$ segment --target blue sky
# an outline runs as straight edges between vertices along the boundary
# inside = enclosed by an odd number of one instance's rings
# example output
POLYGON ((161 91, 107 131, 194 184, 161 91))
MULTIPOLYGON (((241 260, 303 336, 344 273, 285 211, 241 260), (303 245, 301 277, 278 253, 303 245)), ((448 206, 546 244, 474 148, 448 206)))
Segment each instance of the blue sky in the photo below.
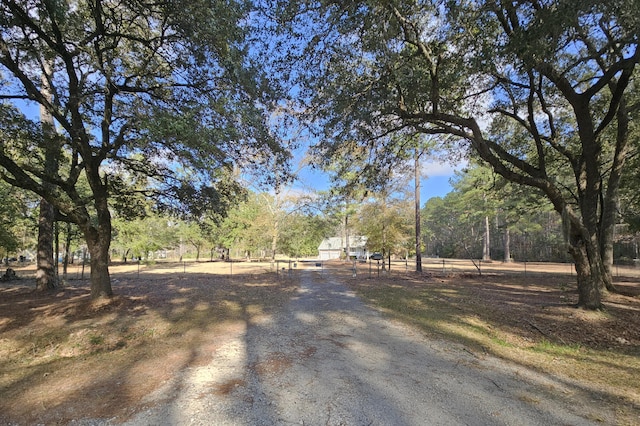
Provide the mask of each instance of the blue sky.
MULTIPOLYGON (((423 205, 429 199, 433 197, 443 197, 452 190, 449 180, 454 176, 454 171, 462 168, 466 164, 453 165, 451 164, 428 161, 423 163, 423 177, 421 183, 421 204, 423 205)), ((299 180, 292 185, 293 191, 310 192, 317 190, 325 190, 329 188, 330 184, 329 177, 323 172, 306 167, 300 170, 299 175, 299 180)))

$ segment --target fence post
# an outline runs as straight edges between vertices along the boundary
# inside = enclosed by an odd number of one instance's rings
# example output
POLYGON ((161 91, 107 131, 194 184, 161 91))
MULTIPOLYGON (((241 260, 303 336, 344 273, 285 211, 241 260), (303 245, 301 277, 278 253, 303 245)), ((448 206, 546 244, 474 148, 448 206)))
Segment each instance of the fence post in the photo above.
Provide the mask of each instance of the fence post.
POLYGON ((86 261, 87 254, 87 250, 83 248, 83 252, 82 267, 81 279, 84 280, 84 273, 86 261))

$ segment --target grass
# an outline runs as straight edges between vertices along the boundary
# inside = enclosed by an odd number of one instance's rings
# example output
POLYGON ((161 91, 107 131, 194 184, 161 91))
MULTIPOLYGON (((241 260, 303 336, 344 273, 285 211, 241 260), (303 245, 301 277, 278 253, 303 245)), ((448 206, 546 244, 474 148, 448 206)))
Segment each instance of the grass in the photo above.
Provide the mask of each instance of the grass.
MULTIPOLYGON (((259 321, 285 304, 296 287, 294 282, 274 278, 273 274, 236 275, 232 277, 207 273, 184 274, 182 267, 171 270, 165 267, 161 272, 138 276, 137 271, 121 274, 113 273, 117 297, 107 301, 91 302, 87 283, 76 283, 53 293, 35 293, 23 279, 17 286, 0 287, 0 395, 0 424, 66 424, 79 417, 125 419, 148 395, 175 377, 185 368, 207 362, 212 353, 228 339, 234 337, 254 321, 259 321)), ((200 267, 211 269, 213 265, 207 264, 200 267)))
POLYGON ((571 357, 580 357, 580 354, 583 349, 581 345, 577 344, 573 344, 569 345, 565 344, 556 344, 545 339, 543 339, 536 343, 531 349, 532 351, 554 356, 571 357))
MULTIPOLYGON (((583 312, 562 303, 552 307, 534 303, 526 304, 517 299, 510 300, 508 294, 499 286, 494 287, 486 281, 480 282, 481 289, 471 280, 465 284, 458 278, 451 280, 431 280, 415 282, 381 278, 374 282, 363 280, 353 283, 354 289, 368 302, 393 317, 422 329, 427 335, 459 343, 479 357, 487 353, 535 370, 544 372, 565 380, 578 382, 589 392, 614 407, 619 425, 638 425, 640 405, 640 355, 637 345, 614 346, 598 341, 598 336, 603 335, 615 320, 617 311, 612 310, 597 313, 583 312), (562 324, 566 321, 575 321, 575 316, 583 322, 572 331, 562 324), (589 331, 594 331, 593 341, 588 340, 589 331), (506 300, 501 300, 501 294, 507 294, 506 300)), ((566 283, 562 282, 555 288, 539 288, 539 292, 552 291, 567 292, 566 283)), ((638 309, 637 297, 631 300, 625 309, 638 309)), ((526 288, 531 292, 536 284, 527 283, 526 288)), ((608 333, 615 334, 617 330, 613 329, 608 333)), ((638 325, 628 324, 632 329, 638 325)))

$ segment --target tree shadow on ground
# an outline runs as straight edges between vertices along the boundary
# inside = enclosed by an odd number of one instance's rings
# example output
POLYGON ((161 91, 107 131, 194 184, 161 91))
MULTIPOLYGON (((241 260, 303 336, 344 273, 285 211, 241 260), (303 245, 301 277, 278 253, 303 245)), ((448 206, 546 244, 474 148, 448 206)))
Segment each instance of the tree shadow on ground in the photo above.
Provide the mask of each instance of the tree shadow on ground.
MULTIPOLYGON (((169 272, 157 275, 137 277, 133 274, 112 274, 115 297, 105 301, 90 301, 89 283, 77 281, 59 291, 44 293, 35 292, 28 286, 0 286, 0 394, 0 424, 65 424, 77 418, 125 419, 143 404, 146 396, 179 377, 178 372, 188 367, 205 363, 228 336, 245 328, 252 316, 266 315, 287 301, 295 286, 292 280, 276 279, 272 274, 253 274, 228 277, 210 274, 183 274, 169 272)), ((156 402, 176 397, 170 393, 158 397, 156 402)), ((181 383, 175 383, 169 388, 178 390, 181 383)))
POLYGON ((414 274, 390 274, 378 279, 352 278, 347 271, 333 271, 374 305, 407 322, 418 326, 430 335, 462 342, 474 355, 481 356, 487 352, 539 371, 588 382, 586 389, 611 403, 638 409, 640 390, 634 378, 640 376, 640 298, 632 296, 638 294, 640 282, 627 279, 617 284, 623 289, 621 293, 606 295, 604 311, 591 312, 575 308, 577 295, 574 282, 570 276, 543 274, 516 275, 502 274, 465 275, 414 274))

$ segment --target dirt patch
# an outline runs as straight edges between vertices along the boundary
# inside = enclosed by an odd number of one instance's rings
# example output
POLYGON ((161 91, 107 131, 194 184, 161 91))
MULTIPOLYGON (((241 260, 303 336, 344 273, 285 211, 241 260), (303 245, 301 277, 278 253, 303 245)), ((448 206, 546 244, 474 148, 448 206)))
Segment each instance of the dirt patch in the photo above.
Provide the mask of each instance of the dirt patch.
POLYGON ((279 375, 292 366, 293 362, 291 358, 288 355, 281 352, 277 352, 275 353, 271 353, 267 358, 256 363, 251 366, 251 369, 260 375, 279 375))
POLYGON ((246 381, 242 379, 233 379, 216 386, 214 393, 217 395, 228 395, 239 387, 243 387, 246 386, 246 381))

